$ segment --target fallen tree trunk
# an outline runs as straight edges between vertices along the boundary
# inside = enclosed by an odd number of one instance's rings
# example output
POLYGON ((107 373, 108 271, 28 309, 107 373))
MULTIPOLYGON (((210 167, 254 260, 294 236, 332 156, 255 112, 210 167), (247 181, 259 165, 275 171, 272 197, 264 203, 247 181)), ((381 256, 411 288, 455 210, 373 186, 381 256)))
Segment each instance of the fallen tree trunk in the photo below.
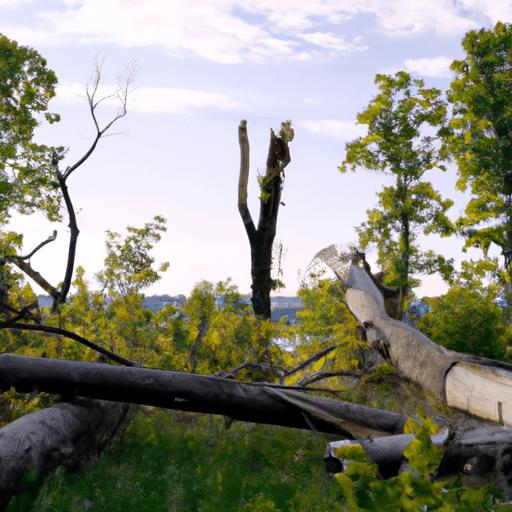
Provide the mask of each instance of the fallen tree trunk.
MULTIPOLYGON (((512 500, 512 484, 511 479, 512 427, 483 427, 464 432, 457 432, 451 440, 447 429, 440 434, 431 436, 432 443, 445 449, 441 464, 430 477, 435 480, 446 480, 462 474, 462 486, 467 487, 482 487, 487 484, 504 492, 506 500, 512 500)), ((327 471, 331 473, 344 472, 350 461, 338 458, 334 449, 351 444, 360 444, 370 460, 378 465, 380 475, 385 479, 397 476, 401 471, 408 470, 407 459, 401 454, 414 436, 410 434, 380 438, 338 441, 329 443, 324 458, 327 471)))
MULTIPOLYGON (((415 434, 403 434, 382 438, 336 441, 328 443, 324 459, 326 466, 326 470, 331 473, 335 473, 344 472, 347 468, 349 460, 338 458, 335 452, 336 449, 345 446, 357 444, 361 445, 369 459, 373 462, 378 465, 380 475, 384 478, 389 478, 395 476, 399 473, 404 462, 403 451, 414 438, 415 434)), ((443 433, 431 436, 431 440, 436 446, 440 447, 444 446, 448 438, 449 430, 445 429, 443 433)))
MULTIPOLYGON (((512 365, 468 354, 456 353, 438 345, 413 327, 391 318, 386 314, 383 296, 367 271, 356 265, 351 265, 347 281, 346 301, 349 308, 363 328, 368 342, 404 376, 411 380, 441 400, 447 406, 475 416, 484 421, 491 421, 501 425, 512 425, 512 365)), ((442 461, 432 478, 443 480, 462 474, 464 486, 482 486, 488 483, 503 490, 507 499, 512 499, 512 483, 510 479, 512 444, 512 427, 483 426, 465 431, 445 432, 442 438, 437 437, 445 449, 442 461)), ((370 459, 378 465, 382 476, 386 478, 394 476, 404 469, 405 458, 401 454, 409 438, 404 435, 381 439, 341 441, 341 444, 356 443, 362 446, 370 459)), ((337 459, 334 450, 337 443, 330 443, 325 458, 327 471, 334 472, 343 470, 347 462, 337 459)))
POLYGON ((78 469, 87 461, 99 455, 109 444, 124 419, 129 408, 127 404, 80 398, 67 403, 61 403, 22 417, 6 426, 0 430, 0 510, 4 510, 17 490, 20 483, 27 473, 33 473, 38 480, 61 465, 69 469, 78 469))
POLYGON ((0 390, 6 390, 15 387, 18 391, 29 392, 35 389, 51 393, 149 405, 186 411, 225 415, 237 420, 305 429, 340 435, 350 439, 380 435, 401 433, 407 419, 404 415, 348 402, 308 396, 307 391, 280 386, 254 384, 216 377, 152 369, 114 366, 103 364, 32 357, 9 354, 1 354, 0 359, 0 390))
POLYGON ((398 373, 408 378, 441 400, 448 406, 503 425, 512 425, 512 365, 475 356, 454 352, 436 344, 418 330, 400 321, 392 319, 386 314, 382 295, 366 271, 356 265, 352 264, 347 281, 346 301, 350 310, 364 329, 369 343, 378 350, 397 369, 398 373))

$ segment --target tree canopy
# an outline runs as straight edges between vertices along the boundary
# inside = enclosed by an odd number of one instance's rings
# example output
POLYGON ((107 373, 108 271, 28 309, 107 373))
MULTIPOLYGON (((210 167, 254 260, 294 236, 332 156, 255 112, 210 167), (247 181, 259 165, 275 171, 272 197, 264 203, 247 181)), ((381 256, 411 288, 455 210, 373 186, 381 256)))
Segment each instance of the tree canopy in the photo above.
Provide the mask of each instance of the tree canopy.
POLYGON ((457 162, 459 177, 457 187, 464 192, 469 185, 473 197, 467 204, 464 215, 457 221, 457 227, 466 240, 465 248, 474 247, 481 248, 486 256, 492 242, 500 247, 506 271, 510 273, 512 260, 512 25, 498 22, 493 29, 468 32, 461 43, 467 58, 452 62, 451 69, 457 73, 446 96, 454 107, 445 139, 445 149, 457 162))
POLYGON ((418 328, 436 343, 454 351, 469 353, 492 359, 505 360, 506 347, 511 340, 511 331, 507 324, 507 312, 493 302, 494 294, 488 290, 482 292, 458 286, 451 288, 447 294, 441 297, 427 299, 432 309, 422 317, 417 324, 418 328))
POLYGON ((38 209, 52 220, 58 219, 61 194, 58 183, 50 178, 53 168, 52 160, 59 159, 64 151, 62 147, 56 148, 38 144, 33 140, 34 130, 44 119, 51 124, 60 120, 59 116, 48 112, 48 103, 55 95, 55 89, 58 82, 55 73, 47 67, 47 62, 35 50, 21 45, 0 34, 0 122, 0 223, 5 224, 9 217, 9 211, 14 208, 22 213, 31 213, 38 209))
POLYGON ((385 267, 387 274, 387 284, 401 288, 404 297, 411 285, 410 274, 417 272, 441 272, 447 279, 451 272, 451 262, 431 252, 422 253, 415 242, 420 231, 425 234, 436 233, 446 237, 452 233, 453 227, 446 213, 453 203, 450 199, 443 200, 440 195, 424 177, 425 172, 435 167, 446 170, 442 162, 442 157, 436 145, 437 135, 422 135, 421 128, 443 127, 446 117, 446 105, 438 89, 426 89, 422 80, 413 79, 406 72, 399 72, 395 76, 377 75, 375 81, 381 91, 358 116, 358 123, 368 125, 368 134, 346 144, 346 156, 339 169, 342 173, 359 167, 393 176, 395 183, 379 193, 378 207, 367 211, 368 220, 357 229, 361 248, 365 249, 371 244, 377 245, 380 264, 385 267))
POLYGON ((105 268, 96 276, 100 283, 113 294, 125 295, 131 292, 138 293, 141 289, 145 288, 158 281, 161 277, 159 273, 167 270, 169 263, 163 263, 157 269, 153 269, 155 259, 148 253, 161 238, 160 232, 166 232, 165 222, 167 220, 160 216, 155 216, 152 222, 146 223, 143 228, 127 227, 129 235, 124 239, 117 233, 108 231, 106 244, 107 254, 105 261, 105 268))

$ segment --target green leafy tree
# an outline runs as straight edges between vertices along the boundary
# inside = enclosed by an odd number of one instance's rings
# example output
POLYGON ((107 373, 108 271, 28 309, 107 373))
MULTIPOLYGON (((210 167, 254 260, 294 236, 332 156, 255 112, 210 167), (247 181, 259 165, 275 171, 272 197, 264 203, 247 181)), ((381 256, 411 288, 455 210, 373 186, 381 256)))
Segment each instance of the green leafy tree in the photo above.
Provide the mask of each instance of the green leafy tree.
POLYGON ((183 307, 183 314, 186 318, 186 327, 188 334, 181 352, 182 363, 179 369, 202 374, 208 374, 228 371, 247 363, 251 363, 250 370, 234 374, 246 378, 273 378, 272 365, 281 364, 281 350, 273 342, 276 338, 286 336, 284 321, 275 325, 269 320, 258 319, 248 305, 240 301, 240 295, 236 286, 228 280, 214 284, 203 280, 197 283, 183 307), (263 369, 266 375, 261 374, 263 369))
POLYGON ((52 159, 58 159, 63 153, 63 148, 48 147, 34 142, 34 130, 44 119, 51 124, 60 120, 59 116, 48 112, 48 103, 55 95, 55 89, 58 82, 55 73, 47 68, 47 62, 32 48, 21 46, 0 33, 0 225, 8 222, 10 210, 15 209, 22 213, 29 214, 36 210, 42 211, 50 220, 58 220, 61 195, 58 183, 51 179, 53 168, 52 159))
MULTIPOLYGON (((58 184, 52 177, 53 167, 52 160, 61 156, 64 152, 62 147, 50 147, 35 143, 34 138, 34 130, 44 121, 51 123, 59 121, 59 115, 48 113, 48 103, 55 95, 57 80, 55 73, 47 68, 47 62, 32 48, 21 46, 0 33, 0 226, 7 224, 13 209, 27 215, 39 210, 51 220, 56 220, 60 218, 61 195, 58 184)), ((4 230, 0 235, 0 256, 15 253, 22 245, 22 235, 4 230)), ((7 291, 11 289, 21 276, 12 272, 9 266, 2 261, 0 265, 0 290, 7 291)))
MULTIPOLYGON (((104 269, 95 276, 102 286, 102 290, 92 290, 85 278, 85 270, 79 266, 73 284, 75 291, 68 304, 61 305, 60 315, 49 315, 45 322, 49 325, 72 331, 107 350, 128 359, 157 366, 165 348, 160 346, 162 333, 170 328, 163 322, 169 312, 168 308, 156 318, 151 311, 142 307, 143 296, 141 291, 161 278, 160 273, 167 269, 168 262, 155 268, 155 261, 150 252, 161 237, 160 232, 165 230, 165 218, 156 216, 153 222, 146 223, 143 228, 127 227, 129 234, 124 240, 118 233, 107 232, 107 252, 104 269)), ((69 359, 94 360, 97 354, 72 340, 60 336, 49 340, 45 348, 51 357, 64 357, 69 359)))
POLYGON ((496 294, 491 290, 484 290, 470 289, 463 287, 454 287, 443 297, 427 299, 432 309, 422 317, 417 324, 418 328, 436 343, 458 352, 470 353, 492 359, 505 360, 507 345, 512 342, 512 329, 507 326, 507 312, 492 301, 496 294))
POLYGON ((399 72, 395 76, 377 75, 375 81, 381 91, 362 113, 358 114, 358 123, 368 125, 368 134, 346 144, 346 155, 339 170, 345 172, 350 169, 354 171, 359 167, 386 174, 394 179, 394 185, 386 187, 379 193, 378 207, 367 211, 368 221, 357 228, 360 246, 364 250, 371 244, 375 244, 378 250, 379 263, 386 269, 386 283, 400 288, 404 297, 416 282, 410 279, 410 274, 441 272, 444 278, 449 279, 452 271, 451 261, 430 251, 422 253, 416 244, 418 233, 448 236, 453 232, 453 226, 445 212, 454 204, 451 200, 443 200, 440 195, 424 177, 425 172, 435 167, 445 170, 436 142, 437 135, 421 135, 421 129, 426 127, 430 129, 443 126, 446 118, 446 105, 438 89, 426 89, 422 80, 413 79, 406 72, 399 72))
POLYGON ((468 32, 461 43, 467 58, 452 63, 451 69, 457 73, 447 93, 448 100, 454 106, 445 140, 446 152, 453 156, 458 166, 459 179, 456 187, 464 192, 470 186, 472 197, 466 206, 465 213, 457 222, 457 228, 466 240, 465 248, 472 247, 481 248, 486 256, 492 242, 498 246, 504 259, 504 268, 510 282, 512 258, 512 25, 498 22, 493 29, 468 32))
POLYGON ((95 275, 104 288, 108 290, 111 294, 124 296, 131 292, 136 293, 156 282, 161 278, 159 273, 167 270, 169 263, 163 263, 157 269, 153 268, 154 258, 148 253, 161 238, 160 232, 166 232, 165 222, 167 220, 160 216, 155 216, 152 222, 145 224, 143 228, 136 228, 128 226, 127 230, 129 234, 126 238, 122 239, 120 234, 108 231, 106 244, 107 252, 104 270, 95 275))

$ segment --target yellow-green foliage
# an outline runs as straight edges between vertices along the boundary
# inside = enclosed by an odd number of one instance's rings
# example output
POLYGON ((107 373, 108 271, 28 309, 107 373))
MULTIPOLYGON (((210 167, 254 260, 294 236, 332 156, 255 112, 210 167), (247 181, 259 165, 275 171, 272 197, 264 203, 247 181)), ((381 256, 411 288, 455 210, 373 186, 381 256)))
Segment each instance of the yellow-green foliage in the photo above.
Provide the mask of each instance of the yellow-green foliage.
MULTIPOLYGON (((294 366, 310 357, 325 348, 336 345, 337 349, 315 363, 312 368, 308 368, 307 371, 318 371, 322 369, 330 371, 357 369, 361 361, 361 350, 367 348, 367 344, 356 337, 357 323, 344 302, 344 292, 340 283, 325 279, 318 281, 313 287, 303 287, 299 290, 298 294, 304 306, 303 310, 297 312, 297 324, 291 331, 295 337, 295 361, 294 366)), ((303 371, 289 378, 286 383, 291 384, 303 375, 303 371)))
POLYGON ((460 287, 454 287, 445 295, 439 298, 426 299, 431 307, 431 311, 424 315, 417 324, 418 328, 435 342, 455 351, 469 353, 494 359, 504 359, 506 346, 512 342, 512 332, 509 326, 505 311, 493 302, 494 295, 481 291, 468 289, 460 287))
POLYGON ((493 497, 501 493, 492 492, 485 488, 479 489, 462 489, 460 478, 442 481, 432 481, 429 474, 439 466, 444 452, 431 443, 430 435, 438 433, 438 426, 418 408, 421 426, 411 419, 407 422, 404 432, 417 435, 406 448, 403 453, 415 473, 404 471, 397 476, 386 480, 377 479, 378 467, 368 459, 361 445, 352 445, 336 450, 336 456, 350 461, 345 473, 336 474, 336 478, 342 488, 347 507, 342 510, 362 512, 366 511, 385 512, 418 512, 426 507, 430 511, 446 512, 461 511, 473 511, 488 512, 495 509, 493 497))

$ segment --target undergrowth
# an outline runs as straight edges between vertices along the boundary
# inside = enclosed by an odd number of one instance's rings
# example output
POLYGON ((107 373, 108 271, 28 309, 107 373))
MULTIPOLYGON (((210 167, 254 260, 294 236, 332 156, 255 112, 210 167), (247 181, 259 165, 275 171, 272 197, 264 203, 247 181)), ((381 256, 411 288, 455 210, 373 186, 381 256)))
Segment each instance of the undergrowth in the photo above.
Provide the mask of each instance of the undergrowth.
MULTIPOLYGON (((146 410, 138 415, 121 439, 95 463, 89 465, 79 473, 68 475, 59 470, 47 478, 31 510, 38 511, 64 511, 68 512, 117 510, 178 511, 226 511, 249 510, 256 512, 277 511, 326 511, 341 500, 341 487, 327 472, 322 459, 327 440, 325 436, 294 429, 236 422, 226 431, 223 418, 187 414, 156 409, 146 410)), ((16 510, 14 502, 7 511, 16 510)))

